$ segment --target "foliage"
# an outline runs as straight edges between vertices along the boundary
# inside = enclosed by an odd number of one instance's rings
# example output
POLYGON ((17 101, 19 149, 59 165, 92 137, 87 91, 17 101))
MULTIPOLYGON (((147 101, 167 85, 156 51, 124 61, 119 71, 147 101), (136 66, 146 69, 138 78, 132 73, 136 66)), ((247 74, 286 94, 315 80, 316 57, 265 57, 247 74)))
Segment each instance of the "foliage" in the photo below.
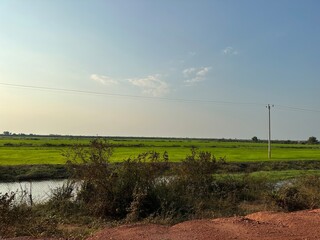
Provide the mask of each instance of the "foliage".
POLYGON ((230 181, 217 179, 214 173, 226 163, 225 158, 216 159, 210 152, 198 151, 192 147, 191 153, 179 164, 170 167, 167 154, 162 155, 153 151, 140 154, 134 158, 130 158, 118 164, 110 164, 109 160, 112 154, 112 147, 108 142, 95 140, 88 149, 81 147, 74 149, 74 154, 68 155, 70 169, 73 169, 73 176, 82 182, 81 190, 78 194, 77 199, 81 208, 86 210, 89 215, 115 219, 126 219, 131 222, 151 216, 169 219, 187 219, 191 216, 199 216, 204 212, 219 211, 222 216, 223 212, 234 213, 239 201, 255 200, 262 190, 265 182, 256 180, 257 184, 247 177, 239 178, 229 177, 230 181), (230 211, 225 210, 228 204, 230 211))
POLYGON ((319 143, 316 137, 312 136, 308 138, 307 143, 310 144, 315 144, 319 143))
MULTIPOLYGON (((10 223, 13 218, 12 211, 11 211, 14 207, 14 203, 15 195, 12 191, 11 193, 0 194, 0 222, 5 223, 3 222, 10 223)), ((4 230, 0 231, 3 232, 4 230)))
POLYGON ((75 149, 75 155, 72 156, 73 160, 69 162, 70 166, 73 170, 73 176, 82 181, 82 185, 81 190, 78 194, 78 200, 85 205, 87 210, 93 215, 106 216, 117 218, 124 218, 130 212, 132 216, 135 214, 139 217, 144 216, 149 214, 149 208, 156 206, 152 202, 153 197, 152 192, 157 180, 167 167, 167 157, 166 153, 162 158, 157 152, 150 152, 138 155, 136 158, 129 158, 122 163, 115 165, 111 165, 109 161, 112 152, 112 148, 108 142, 95 140, 91 142, 91 147, 87 149, 79 148, 75 149), (144 205, 145 201, 150 206, 144 205), (136 206, 140 206, 138 210, 136 206))
POLYGON ((112 156, 114 152, 114 144, 104 140, 96 139, 87 144, 78 144, 64 154, 68 161, 68 167, 71 177, 68 183, 52 191, 50 200, 46 203, 29 206, 24 203, 18 205, 15 193, 0 194, 0 237, 10 237, 27 235, 37 237, 60 237, 70 239, 83 239, 104 220, 119 221, 138 221, 147 219, 164 223, 173 223, 193 218, 227 216, 248 213, 249 210, 242 207, 251 205, 272 207, 275 205, 287 211, 320 207, 320 176, 310 176, 286 182, 279 186, 273 183, 280 177, 276 174, 285 174, 289 179, 299 172, 292 171, 277 172, 269 171, 273 169, 279 170, 288 169, 295 166, 300 169, 310 169, 320 167, 319 162, 313 161, 299 165, 302 162, 238 163, 228 163, 225 158, 216 158, 210 151, 200 151, 195 147, 178 163, 170 163, 168 151, 161 154, 155 151, 149 151, 127 159, 119 163, 112 162, 112 156), (59 226, 64 225, 77 224, 78 228, 73 232, 63 230, 59 226), (263 169, 264 172, 249 173, 263 169), (243 174, 229 174, 233 171, 243 174), (76 193, 77 184, 81 184, 76 193))
MULTIPOLYGON (((173 140, 167 141, 143 140, 139 142, 119 140, 108 141, 101 139, 96 139, 89 142, 82 141, 78 144, 69 144, 71 151, 65 151, 64 156, 68 159, 67 167, 56 165, 53 169, 48 165, 39 165, 29 166, 27 171, 25 166, 14 168, 9 166, 0 168, 0 175, 16 172, 20 177, 36 176, 40 179, 45 171, 47 176, 55 172, 60 174, 68 169, 71 177, 69 182, 61 187, 52 191, 51 198, 48 202, 32 206, 24 204, 17 204, 17 197, 15 193, 0 194, 0 236, 18 236, 27 235, 37 237, 44 237, 84 238, 91 231, 87 228, 95 229, 95 222, 102 220, 138 221, 145 219, 151 219, 167 223, 177 222, 192 218, 226 216, 249 213, 240 206, 251 204, 271 206, 275 205, 288 211, 320 207, 320 176, 310 176, 295 180, 291 180, 276 188, 273 182, 283 179, 294 178, 297 174, 318 173, 314 171, 297 171, 299 170, 320 169, 319 161, 232 162, 227 162, 225 157, 216 157, 211 151, 217 151, 219 156, 224 156, 223 151, 236 153, 249 154, 265 146, 258 143, 244 143, 185 140, 181 141, 173 140), (127 158, 121 162, 114 162, 113 157, 118 149, 125 151, 130 148, 138 151, 142 149, 147 151, 136 156, 127 158), (88 228, 82 227, 76 232, 65 232, 58 227, 62 224, 86 224, 88 228), (179 156, 179 162, 172 162, 170 151, 180 149, 190 151, 183 157, 179 156), (81 185, 76 193, 76 183, 81 185), (204 146, 203 151, 199 150, 199 146, 204 146), (160 149, 164 151, 154 151, 160 149)), ((294 151, 319 150, 317 146, 295 145, 278 145, 279 154, 291 147, 294 151)), ((9 142, 1 148, 19 149, 23 148, 18 144, 31 144, 30 142, 9 142)), ((32 144, 39 144, 37 148, 55 149, 49 143, 39 140, 32 140, 32 144)), ((67 142, 56 140, 60 147, 67 142)))
POLYGON ((29 165, 7 166, 0 166, 0 182, 21 181, 37 180, 56 179, 64 179, 69 177, 69 174, 66 167, 63 165, 46 164, 43 164, 39 165, 29 165))
POLYGON ((292 181, 285 182, 278 190, 274 192, 272 196, 277 205, 282 208, 288 211, 294 211, 298 210, 309 209, 320 208, 320 176, 305 176, 292 181))
POLYGON ((46 215, 42 217, 40 217, 33 211, 31 207, 24 204, 17 204, 16 194, 12 192, 12 193, 0 194, 0 237, 12 236, 16 236, 27 235, 36 237, 41 236, 53 236, 59 232, 57 228, 57 222, 55 218, 50 215, 46 215))
POLYGON ((254 142, 258 142, 260 140, 255 136, 253 137, 252 138, 253 143, 254 142))

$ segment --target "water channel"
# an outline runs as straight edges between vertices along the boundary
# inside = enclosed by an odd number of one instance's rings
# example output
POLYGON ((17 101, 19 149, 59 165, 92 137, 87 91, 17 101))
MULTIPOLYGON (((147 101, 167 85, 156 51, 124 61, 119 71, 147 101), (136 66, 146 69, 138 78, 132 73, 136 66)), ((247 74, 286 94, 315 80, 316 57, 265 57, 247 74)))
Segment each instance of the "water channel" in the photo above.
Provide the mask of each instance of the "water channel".
POLYGON ((52 192, 52 190, 63 186, 63 184, 67 184, 67 180, 48 180, 47 181, 43 181, 21 182, 17 182, 1 183, 0 181, 0 193, 3 194, 12 192, 16 193, 16 199, 19 201, 25 201, 30 202, 30 195, 31 193, 32 201, 35 203, 43 202, 49 199, 50 196, 52 192))
MULTIPOLYGON (((30 204, 30 193, 32 198, 33 203, 39 203, 44 202, 49 199, 52 194, 52 190, 56 189, 63 186, 65 184, 69 181, 65 179, 63 180, 57 180, 35 181, 16 182, 12 182, 6 183, 0 182, 0 194, 3 194, 13 192, 16 194, 16 199, 19 201, 24 201, 30 204)), ((282 186, 282 185, 290 183, 293 180, 285 180, 277 182, 274 186, 276 190, 282 186)), ((170 181, 171 178, 165 177, 167 178, 160 178, 159 181, 170 181)), ((77 187, 76 190, 77 192, 77 187)))

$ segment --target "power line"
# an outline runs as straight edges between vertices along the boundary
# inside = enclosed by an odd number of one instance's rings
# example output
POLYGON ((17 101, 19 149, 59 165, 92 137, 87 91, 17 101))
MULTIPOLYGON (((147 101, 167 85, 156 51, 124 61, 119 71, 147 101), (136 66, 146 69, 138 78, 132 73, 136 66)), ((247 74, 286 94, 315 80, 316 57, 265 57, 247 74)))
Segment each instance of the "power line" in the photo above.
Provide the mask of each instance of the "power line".
MULTIPOLYGON (((61 88, 47 87, 31 85, 13 84, 8 83, 0 82, 0 85, 8 87, 20 88, 24 88, 38 90, 51 91, 55 91, 71 93, 85 94, 94 95, 108 96, 121 97, 137 99, 144 100, 155 100, 168 101, 183 102, 206 103, 226 104, 233 105, 250 105, 263 106, 267 105, 266 103, 246 102, 222 101, 217 100, 201 99, 196 99, 174 98, 158 97, 144 96, 124 94, 113 93, 93 91, 74 89, 61 88)), ((282 105, 278 104, 274 104, 276 107, 284 109, 294 111, 300 111, 320 113, 320 110, 303 108, 282 105)))
POLYGON ((122 97, 141 99, 150 100, 163 100, 167 101, 188 102, 209 103, 225 104, 244 105, 266 105, 263 103, 257 103, 243 102, 221 101, 216 100, 196 99, 172 98, 160 97, 140 96, 138 95, 120 94, 103 92, 91 91, 73 89, 59 88, 48 87, 29 85, 12 84, 0 82, 0 85, 7 86, 7 87, 24 88, 39 90, 52 91, 56 91, 74 93, 84 94, 109 96, 122 97))
POLYGON ((275 106, 289 110, 296 111, 312 112, 315 112, 320 113, 320 110, 313 109, 309 109, 296 107, 281 105, 276 104, 278 105, 275 106))

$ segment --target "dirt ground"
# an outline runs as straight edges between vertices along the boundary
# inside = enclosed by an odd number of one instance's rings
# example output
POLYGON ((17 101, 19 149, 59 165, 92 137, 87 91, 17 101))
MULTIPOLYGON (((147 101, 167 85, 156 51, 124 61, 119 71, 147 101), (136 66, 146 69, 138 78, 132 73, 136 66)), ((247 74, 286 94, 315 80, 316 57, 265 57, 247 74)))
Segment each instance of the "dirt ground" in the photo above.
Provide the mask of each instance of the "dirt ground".
POLYGON ((244 239, 277 240, 303 240, 320 239, 320 209, 316 210, 304 211, 289 213, 261 212, 248 215, 244 217, 237 217, 188 221, 177 224, 173 226, 166 226, 151 224, 127 225, 111 228, 104 229, 88 239, 89 240, 105 239, 120 240, 142 240, 146 239, 159 240, 183 240, 187 239, 194 240, 205 240, 212 239, 217 240, 236 239, 240 240, 244 239))
MULTIPOLYGON (((320 239, 320 209, 314 210, 294 212, 290 213, 260 212, 248 215, 244 217, 237 217, 188 221, 171 226, 167 226, 152 224, 138 224, 126 225, 110 228, 106 228, 98 232, 87 240, 144 240, 148 239, 153 240, 206 240, 210 239, 219 240, 225 240, 234 239, 243 240, 248 239, 271 240, 309 240, 320 239)), ((15 240, 28 240, 32 238, 15 238, 15 240)))

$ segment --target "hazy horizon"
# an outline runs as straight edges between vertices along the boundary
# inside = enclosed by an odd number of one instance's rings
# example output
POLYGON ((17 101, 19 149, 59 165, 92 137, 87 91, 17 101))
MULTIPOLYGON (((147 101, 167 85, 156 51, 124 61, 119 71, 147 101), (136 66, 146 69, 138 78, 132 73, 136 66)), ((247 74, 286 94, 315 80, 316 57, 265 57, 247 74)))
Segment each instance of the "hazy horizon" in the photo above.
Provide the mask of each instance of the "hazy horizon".
POLYGON ((271 110, 272 139, 307 140, 311 135, 320 138, 320 107, 319 94, 320 90, 319 47, 320 38, 319 21, 320 2, 315 0, 227 1, 171 1, 124 0, 114 1, 93 0, 89 1, 36 1, 3 0, 0 5, 0 132, 7 131, 20 133, 104 136, 124 136, 251 139, 254 135, 261 139, 268 139, 268 117, 267 104, 274 104, 271 110))
MULTIPOLYGON (((32 136, 41 137, 64 137, 85 138, 131 138, 136 139, 134 138, 143 139, 185 139, 214 140, 219 140, 234 141, 232 140, 238 141, 236 140, 243 141, 252 141, 252 137, 256 137, 257 136, 253 136, 249 138, 227 138, 221 137, 223 138, 205 137, 192 137, 160 136, 137 136, 115 135, 81 135, 59 134, 51 133, 47 134, 27 133, 15 133, 8 131, 11 135, 5 135, 2 133, 0 133, 1 136, 16 137, 23 136, 28 137, 32 136)), ((272 141, 307 141, 309 137, 313 137, 311 136, 310 136, 306 139, 272 139, 272 141)), ((266 142, 269 140, 266 138, 258 138, 258 141, 262 141, 266 142)))

